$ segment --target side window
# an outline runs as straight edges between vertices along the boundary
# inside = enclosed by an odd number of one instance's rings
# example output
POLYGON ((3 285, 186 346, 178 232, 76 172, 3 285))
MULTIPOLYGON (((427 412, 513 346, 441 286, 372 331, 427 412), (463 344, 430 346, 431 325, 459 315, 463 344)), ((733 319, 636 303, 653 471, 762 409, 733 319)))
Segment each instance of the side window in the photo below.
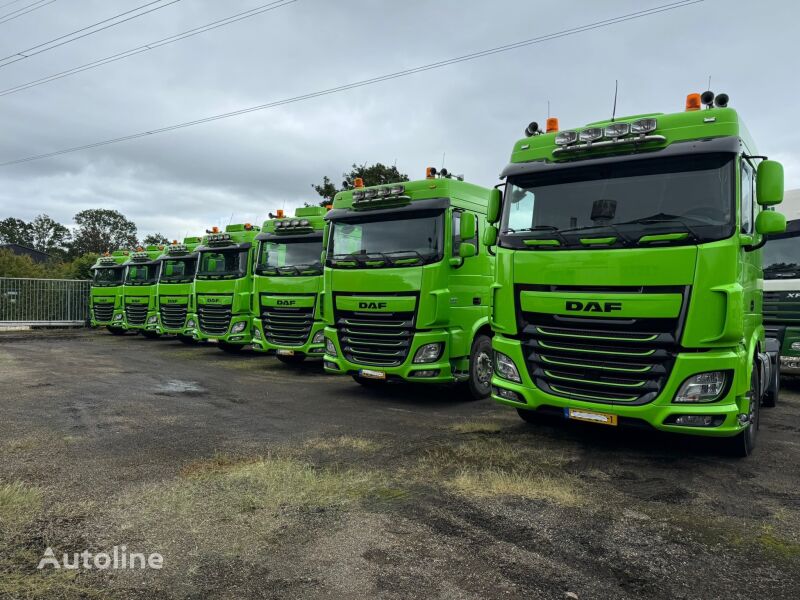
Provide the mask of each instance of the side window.
POLYGON ((753 227, 754 179, 754 172, 751 166, 744 158, 742 161, 741 178, 741 225, 740 232, 750 235, 753 231, 753 227))
MULTIPOLYGON (((459 250, 462 242, 459 235, 460 229, 460 218, 463 211, 461 210, 454 210, 452 213, 452 256, 457 257, 459 256, 459 250)), ((478 253, 480 253, 480 247, 478 244, 479 236, 478 226, 479 228, 479 220, 476 214, 476 234, 473 239, 468 241, 474 244, 478 253)))

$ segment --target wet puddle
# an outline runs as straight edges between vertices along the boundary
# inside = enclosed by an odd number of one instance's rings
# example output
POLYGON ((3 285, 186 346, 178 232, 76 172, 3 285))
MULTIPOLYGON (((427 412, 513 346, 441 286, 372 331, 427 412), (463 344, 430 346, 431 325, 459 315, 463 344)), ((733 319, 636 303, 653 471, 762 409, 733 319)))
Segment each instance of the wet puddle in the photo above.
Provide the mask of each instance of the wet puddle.
POLYGON ((197 395, 204 393, 206 390, 198 383, 194 381, 171 379, 164 382, 156 386, 154 392, 157 395, 164 395, 168 396, 180 394, 197 395))

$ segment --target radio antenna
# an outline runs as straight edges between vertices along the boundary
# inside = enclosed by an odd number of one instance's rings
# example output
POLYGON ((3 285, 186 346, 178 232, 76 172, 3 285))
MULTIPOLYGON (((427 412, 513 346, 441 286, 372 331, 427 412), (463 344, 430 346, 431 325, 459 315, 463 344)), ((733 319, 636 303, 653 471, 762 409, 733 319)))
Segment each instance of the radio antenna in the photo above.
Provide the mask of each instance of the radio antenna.
POLYGON ((443 170, 445 163, 445 158, 446 154, 447 153, 443 152, 442 159, 441 167, 443 170))
POLYGON ((617 106, 618 88, 618 80, 615 80, 615 89, 613 105, 612 112, 611 122, 615 121, 616 110, 617 106))
POLYGON ((232 222, 234 215, 233 211, 230 217, 228 225, 230 225, 232 222))
POLYGON ((711 75, 709 75, 708 80, 708 85, 706 89, 709 90, 711 90, 711 75))

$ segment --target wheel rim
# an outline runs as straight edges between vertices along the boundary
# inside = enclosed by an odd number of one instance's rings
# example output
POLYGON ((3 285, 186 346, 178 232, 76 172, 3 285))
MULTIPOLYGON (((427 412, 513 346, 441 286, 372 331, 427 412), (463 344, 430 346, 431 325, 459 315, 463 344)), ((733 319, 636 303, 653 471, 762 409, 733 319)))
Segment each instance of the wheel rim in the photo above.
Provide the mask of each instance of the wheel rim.
POLYGON ((488 353, 482 351, 476 356, 474 372, 477 384, 482 387, 485 388, 489 387, 491 380, 493 368, 491 358, 488 353))

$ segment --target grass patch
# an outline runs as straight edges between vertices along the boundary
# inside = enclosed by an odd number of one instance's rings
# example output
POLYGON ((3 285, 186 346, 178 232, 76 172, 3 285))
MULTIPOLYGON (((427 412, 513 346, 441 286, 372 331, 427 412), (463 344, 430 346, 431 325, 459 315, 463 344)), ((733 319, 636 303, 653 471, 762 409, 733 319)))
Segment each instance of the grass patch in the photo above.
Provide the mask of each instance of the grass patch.
POLYGON ((26 485, 20 482, 0 485, 0 524, 4 527, 24 524, 31 520, 41 507, 41 492, 37 489, 26 485))
POLYGON ((310 440, 306 444, 306 448, 318 450, 330 451, 347 450, 353 450, 363 452, 372 452, 376 451, 381 447, 378 443, 368 439, 349 436, 341 436, 332 438, 319 438, 310 440))
POLYGON ((574 506, 581 504, 581 497, 573 480, 568 477, 554 477, 549 475, 527 471, 509 471, 490 468, 479 470, 465 470, 446 482, 447 486, 462 494, 477 497, 513 496, 530 499, 545 500, 561 505, 574 506))
POLYGON ((476 421, 466 421, 451 425, 449 429, 457 433, 463 434, 476 433, 499 433, 503 428, 499 423, 476 421))

